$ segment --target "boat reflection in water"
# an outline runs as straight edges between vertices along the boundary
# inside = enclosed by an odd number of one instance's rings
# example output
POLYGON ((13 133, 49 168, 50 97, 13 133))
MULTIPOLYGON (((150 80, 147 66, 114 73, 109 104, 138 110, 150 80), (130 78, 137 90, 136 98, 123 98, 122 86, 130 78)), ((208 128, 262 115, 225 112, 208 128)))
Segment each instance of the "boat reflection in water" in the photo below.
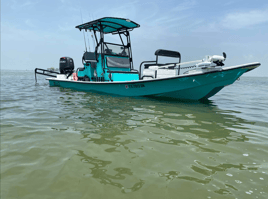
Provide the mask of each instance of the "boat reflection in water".
POLYGON ((243 183, 248 183, 253 187, 261 185, 251 176, 252 172, 260 173, 261 163, 257 161, 259 156, 264 156, 265 151, 261 147, 257 150, 251 137, 260 131, 261 127, 254 127, 254 122, 245 120, 236 116, 239 112, 221 110, 213 101, 208 100, 204 103, 196 102, 161 101, 148 98, 123 98, 91 93, 81 93, 60 88, 62 92, 70 93, 61 98, 61 103, 65 106, 67 111, 72 113, 68 120, 77 121, 74 125, 74 130, 82 134, 83 148, 77 149, 77 155, 82 163, 81 168, 86 179, 84 183, 99 183, 112 190, 108 185, 115 187, 122 193, 134 192, 140 190, 142 195, 154 191, 154 193, 162 197, 166 196, 167 191, 175 195, 179 192, 194 196, 193 189, 199 191, 201 195, 215 196, 226 194, 236 195, 240 191, 245 192, 246 187, 239 185, 243 183), (248 175, 253 181, 248 182, 248 175), (244 151, 250 151, 250 156, 244 151), (255 152, 258 156, 254 157, 255 152), (72 109, 68 109, 71 105, 72 109))

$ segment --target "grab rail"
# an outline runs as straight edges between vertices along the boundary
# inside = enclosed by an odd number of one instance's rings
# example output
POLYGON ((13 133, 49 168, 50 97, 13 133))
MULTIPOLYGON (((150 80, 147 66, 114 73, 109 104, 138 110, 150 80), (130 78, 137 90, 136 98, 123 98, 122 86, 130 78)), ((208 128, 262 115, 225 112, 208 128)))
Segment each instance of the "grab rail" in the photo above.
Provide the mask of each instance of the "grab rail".
POLYGON ((156 61, 144 61, 142 62, 141 62, 140 66, 139 75, 139 79, 142 79, 141 74, 142 73, 141 70, 142 64, 147 63, 156 63, 156 61))
MULTIPOLYGON (((158 67, 158 69, 163 69, 171 67, 172 67, 176 68, 174 67, 178 66, 178 75, 180 75, 180 70, 183 69, 192 68, 196 66, 192 66, 182 67, 180 66, 183 65, 197 62, 201 62, 203 60, 194 60, 196 61, 192 61, 180 63, 171 63, 163 64, 163 65, 158 67)), ((145 61, 141 63, 140 68, 140 74, 141 72, 141 68, 142 64, 147 63, 155 63, 157 66, 156 61, 145 61)), ((142 79, 144 78, 140 76, 140 79, 142 79)))
POLYGON ((57 74, 61 74, 59 72, 48 70, 37 68, 35 68, 35 82, 37 83, 36 73, 37 74, 53 77, 57 77, 57 76, 50 74, 52 73, 57 74), (38 71, 39 70, 41 71, 38 71))

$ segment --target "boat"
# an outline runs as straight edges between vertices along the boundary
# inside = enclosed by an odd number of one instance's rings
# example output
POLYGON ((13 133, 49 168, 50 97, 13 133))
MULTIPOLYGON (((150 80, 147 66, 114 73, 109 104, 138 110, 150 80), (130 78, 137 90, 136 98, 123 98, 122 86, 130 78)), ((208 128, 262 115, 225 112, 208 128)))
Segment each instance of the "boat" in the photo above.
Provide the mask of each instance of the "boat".
POLYGON ((58 68, 50 67, 52 68, 47 68, 48 71, 58 72, 60 70, 58 68))
POLYGON ((38 68, 35 69, 35 78, 37 74, 50 76, 48 79, 50 87, 59 87, 68 88, 80 91, 104 93, 104 94, 134 97, 142 97, 169 98, 187 100, 200 100, 207 99, 213 96, 226 86, 234 83, 241 75, 254 69, 261 65, 259 62, 245 64, 225 67, 224 62, 226 59, 226 53, 219 55, 206 56, 203 60, 198 60, 187 62, 181 62, 181 56, 180 52, 163 49, 159 49, 155 51, 156 60, 144 61, 139 65, 139 71, 134 67, 132 53, 130 35, 130 31, 140 27, 140 25, 128 19, 111 17, 106 17, 84 23, 75 27, 84 33, 89 31, 92 35, 96 44, 93 52, 85 51, 82 57, 83 66, 74 70, 74 60, 69 57, 60 57, 59 72, 53 71, 53 72, 38 68), (107 34, 120 37, 121 44, 115 43, 111 43, 105 40, 107 34), (176 62, 160 63, 159 58, 176 60, 176 62))

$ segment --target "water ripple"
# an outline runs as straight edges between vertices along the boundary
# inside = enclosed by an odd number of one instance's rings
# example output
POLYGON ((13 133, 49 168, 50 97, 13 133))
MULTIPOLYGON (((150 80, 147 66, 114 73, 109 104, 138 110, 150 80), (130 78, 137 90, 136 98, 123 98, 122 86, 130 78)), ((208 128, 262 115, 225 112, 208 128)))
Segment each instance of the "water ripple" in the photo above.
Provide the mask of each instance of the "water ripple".
POLYGON ((147 98, 137 98, 117 97, 92 93, 79 92, 68 89, 49 87, 47 82, 40 77, 38 86, 34 84, 33 74, 21 71, 4 71, 1 82, 1 179, 2 197, 7 198, 87 198, 91 196, 98 198, 123 198, 126 193, 128 197, 141 198, 175 198, 179 195, 185 198, 253 198, 267 198, 268 161, 267 157, 268 125, 268 111, 267 94, 264 94, 268 84, 266 79, 246 78, 225 89, 210 100, 203 103, 195 102, 184 102, 159 100, 147 98), (248 90, 252 91, 250 95, 248 90))

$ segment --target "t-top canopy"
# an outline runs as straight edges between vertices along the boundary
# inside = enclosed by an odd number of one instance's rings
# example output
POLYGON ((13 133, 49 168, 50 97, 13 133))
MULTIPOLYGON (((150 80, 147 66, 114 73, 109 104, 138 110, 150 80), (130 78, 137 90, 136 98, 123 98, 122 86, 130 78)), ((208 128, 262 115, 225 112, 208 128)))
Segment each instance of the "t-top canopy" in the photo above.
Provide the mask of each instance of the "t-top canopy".
POLYGON ((101 31, 101 25, 103 29, 102 32, 105 33, 111 33, 120 31, 129 30, 140 27, 140 25, 128 19, 120 18, 109 17, 106 17, 102 18, 89 22, 76 26, 79 30, 85 29, 86 30, 90 30, 101 31))

